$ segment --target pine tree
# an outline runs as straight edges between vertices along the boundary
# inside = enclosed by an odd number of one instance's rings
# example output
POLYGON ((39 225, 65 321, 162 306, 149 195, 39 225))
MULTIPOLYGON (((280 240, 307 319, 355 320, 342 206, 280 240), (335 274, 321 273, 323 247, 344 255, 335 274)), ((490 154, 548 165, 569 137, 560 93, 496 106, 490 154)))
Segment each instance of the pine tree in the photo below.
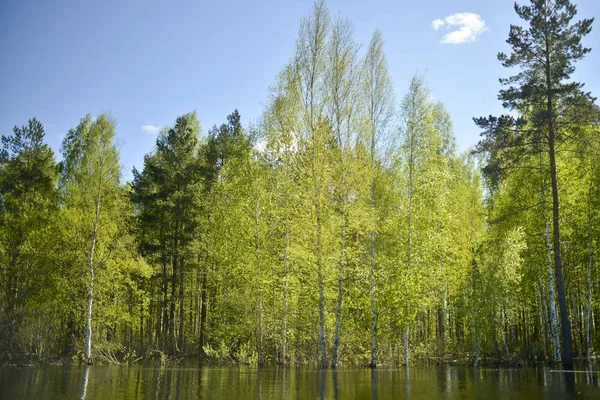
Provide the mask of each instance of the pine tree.
POLYGON ((57 211, 58 199, 56 188, 58 171, 53 152, 49 146, 43 142, 45 133, 43 125, 35 118, 29 120, 27 125, 20 127, 15 126, 12 135, 2 137, 0 151, 0 286, 3 290, 0 294, 0 348, 5 353, 15 352, 22 343, 19 339, 18 334, 24 323, 28 304, 32 302, 35 291, 39 291, 41 283, 48 284, 45 273, 43 248, 42 243, 46 243, 49 228, 57 211))
POLYGON ((520 68, 520 72, 508 78, 501 79, 501 83, 509 88, 500 91, 499 97, 505 108, 521 112, 521 117, 515 120, 512 116, 481 118, 474 120, 484 131, 484 138, 478 145, 480 151, 489 152, 491 162, 487 170, 497 175, 509 164, 517 163, 523 155, 543 151, 547 153, 551 180, 554 267, 561 321, 563 366, 567 369, 573 369, 571 330, 562 268, 561 237, 559 212, 560 208, 556 151, 557 145, 570 140, 573 127, 585 123, 585 113, 572 115, 567 122, 567 109, 585 106, 591 98, 590 94, 582 91, 583 85, 569 80, 575 69, 574 64, 585 56, 590 50, 582 45, 581 39, 591 31, 593 19, 586 19, 576 22, 572 22, 577 12, 576 7, 568 0, 531 0, 531 6, 515 5, 515 11, 529 26, 525 28, 512 24, 507 42, 513 48, 510 56, 500 52, 497 57, 505 68, 520 68), (529 129, 525 125, 524 118, 527 114, 529 129))
POLYGON ((200 126, 195 113, 189 113, 177 118, 174 126, 163 130, 159 135, 156 144, 156 153, 145 156, 144 169, 141 173, 134 171, 133 192, 133 200, 138 208, 139 232, 143 254, 159 268, 155 275, 160 281, 158 285, 161 291, 159 305, 155 311, 156 317, 156 341, 165 350, 172 353, 185 351, 185 294, 186 274, 193 258, 190 254, 192 244, 198 229, 196 222, 200 209, 199 200, 201 193, 202 184, 198 159, 200 126))

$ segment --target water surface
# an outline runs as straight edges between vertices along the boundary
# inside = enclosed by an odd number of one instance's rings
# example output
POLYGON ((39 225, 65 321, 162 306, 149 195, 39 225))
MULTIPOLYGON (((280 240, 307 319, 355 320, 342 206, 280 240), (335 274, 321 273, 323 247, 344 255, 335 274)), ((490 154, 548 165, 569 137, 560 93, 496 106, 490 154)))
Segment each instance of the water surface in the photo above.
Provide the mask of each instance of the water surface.
POLYGON ((194 364, 174 367, 124 366, 93 366, 88 368, 72 366, 24 367, 0 367, 0 399, 7 399, 196 399, 440 399, 600 399, 600 388, 596 385, 600 375, 594 372, 595 386, 586 373, 564 374, 545 367, 512 369, 492 369, 448 366, 369 370, 360 368, 342 368, 337 371, 323 371, 307 367, 275 368, 200 366, 194 364))

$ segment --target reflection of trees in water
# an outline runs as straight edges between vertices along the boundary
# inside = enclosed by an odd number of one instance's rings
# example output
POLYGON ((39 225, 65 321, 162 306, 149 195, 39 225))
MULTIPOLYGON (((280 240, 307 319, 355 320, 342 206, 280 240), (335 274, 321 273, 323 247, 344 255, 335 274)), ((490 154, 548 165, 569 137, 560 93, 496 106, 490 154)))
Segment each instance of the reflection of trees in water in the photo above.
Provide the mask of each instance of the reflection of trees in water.
POLYGON ((203 379, 203 364, 202 359, 200 359, 198 368, 197 373, 197 381, 198 379, 197 386, 197 390, 198 400, 202 400, 203 379))
MULTIPOLYGON (((281 399, 284 400, 286 399, 286 368, 285 366, 281 368, 282 373, 281 382, 281 399)), ((280 369, 276 370, 279 371, 279 370, 280 369)))
POLYGON ((575 374, 571 371, 566 371, 564 372, 565 384, 566 392, 569 393, 575 393, 575 374))
POLYGON ((325 399, 326 381, 326 375, 327 371, 325 368, 321 368, 320 371, 320 377, 319 381, 320 391, 320 399, 323 400, 325 399))
POLYGON ((335 400, 338 400, 339 397, 338 392, 338 376, 337 369, 333 369, 332 372, 333 381, 334 397, 335 400))
POLYGON ((89 400, 99 398, 145 398, 159 400, 182 398, 251 399, 274 398, 280 400, 291 398, 309 398, 326 399, 357 398, 371 399, 390 398, 413 398, 413 390, 416 397, 439 398, 492 398, 499 393, 511 393, 526 398, 544 397, 548 393, 556 394, 557 398, 593 397, 594 390, 598 390, 598 371, 594 370, 592 377, 584 360, 577 371, 556 370, 542 365, 532 368, 519 368, 510 370, 489 368, 469 368, 458 366, 443 366, 427 368, 411 366, 394 369, 328 369, 265 367, 260 369, 251 367, 230 368, 217 366, 201 368, 196 364, 186 368, 135 366, 91 366, 18 370, 8 368, 0 369, 0 398, 26 398, 35 399, 58 398, 73 398, 89 400))
POLYGON ((262 380, 262 367, 259 366, 257 371, 256 384, 256 394, 255 398, 258 400, 262 399, 261 398, 262 380))
POLYGON ((155 369, 155 374, 157 374, 156 384, 155 397, 157 400, 159 397, 160 390, 162 378, 162 369, 155 369))
MULTIPOLYGON (((375 368, 371 368, 371 397, 373 400, 377 400, 377 371, 375 368)), ((336 400, 337 400, 337 396, 336 395, 336 400)))
POLYGON ((84 372, 82 380, 81 390, 79 399, 81 400, 85 400, 87 392, 88 381, 89 379, 89 374, 90 366, 86 364, 84 368, 84 372))
POLYGON ((447 375, 449 371, 448 370, 445 366, 440 366, 436 367, 436 374, 437 372, 436 380, 438 387, 438 389, 440 393, 444 393, 448 391, 448 388, 449 376, 447 375))
POLYGON ((408 365, 405 365, 404 368, 405 389, 405 393, 407 398, 410 398, 410 382, 409 369, 408 365))

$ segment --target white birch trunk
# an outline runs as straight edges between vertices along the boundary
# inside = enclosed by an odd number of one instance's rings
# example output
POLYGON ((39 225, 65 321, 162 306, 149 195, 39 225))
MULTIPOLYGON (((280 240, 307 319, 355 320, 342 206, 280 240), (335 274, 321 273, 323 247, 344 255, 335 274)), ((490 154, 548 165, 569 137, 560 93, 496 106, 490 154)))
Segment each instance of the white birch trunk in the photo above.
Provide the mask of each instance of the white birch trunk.
POLYGON ((91 329, 92 321, 93 291, 94 283, 94 256, 98 227, 101 196, 102 178, 101 176, 95 203, 95 213, 90 247, 88 260, 89 270, 89 281, 86 317, 86 323, 85 354, 85 360, 88 365, 91 364, 92 328, 91 329))

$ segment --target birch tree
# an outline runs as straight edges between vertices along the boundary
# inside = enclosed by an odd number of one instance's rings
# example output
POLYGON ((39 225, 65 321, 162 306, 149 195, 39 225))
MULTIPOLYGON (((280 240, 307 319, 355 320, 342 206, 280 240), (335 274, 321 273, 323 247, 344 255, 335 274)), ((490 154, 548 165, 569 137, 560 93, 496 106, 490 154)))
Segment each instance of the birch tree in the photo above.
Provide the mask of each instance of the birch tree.
POLYGON ((315 4, 311 15, 302 21, 294 61, 294 68, 297 75, 296 84, 302 108, 301 114, 303 138, 302 146, 306 146, 307 153, 308 171, 314 228, 314 255, 317 273, 319 320, 318 324, 320 357, 320 365, 323 369, 328 367, 327 357, 325 301, 325 289, 323 237, 323 230, 326 216, 324 212, 325 191, 324 180, 326 175, 327 163, 325 151, 329 132, 328 123, 324 120, 325 112, 324 91, 326 72, 327 37, 330 31, 330 19, 329 12, 324 2, 320 1, 315 4))
POLYGON ((393 87, 388 74, 387 62, 383 48, 383 41, 381 32, 377 30, 373 35, 364 60, 363 69, 364 104, 365 122, 364 131, 361 135, 366 149, 370 165, 370 172, 369 176, 371 217, 370 238, 370 286, 371 308, 371 367, 375 368, 377 364, 377 323, 378 313, 377 309, 376 258, 376 212, 377 207, 375 199, 379 159, 385 152, 385 147, 387 143, 386 130, 393 114, 393 87))
POLYGON ((120 169, 118 153, 114 140, 115 130, 115 122, 107 115, 101 115, 94 119, 89 115, 82 119, 78 127, 69 131, 62 144, 63 157, 61 183, 67 198, 67 205, 79 226, 82 246, 87 240, 86 252, 87 276, 87 303, 85 315, 85 335, 84 356, 87 364, 92 363, 92 324, 94 299, 98 270, 107 262, 106 257, 110 256, 112 242, 118 240, 119 234, 114 218, 125 209, 124 199, 119 189, 120 169), (98 246, 101 241, 104 248, 99 251, 98 246))

